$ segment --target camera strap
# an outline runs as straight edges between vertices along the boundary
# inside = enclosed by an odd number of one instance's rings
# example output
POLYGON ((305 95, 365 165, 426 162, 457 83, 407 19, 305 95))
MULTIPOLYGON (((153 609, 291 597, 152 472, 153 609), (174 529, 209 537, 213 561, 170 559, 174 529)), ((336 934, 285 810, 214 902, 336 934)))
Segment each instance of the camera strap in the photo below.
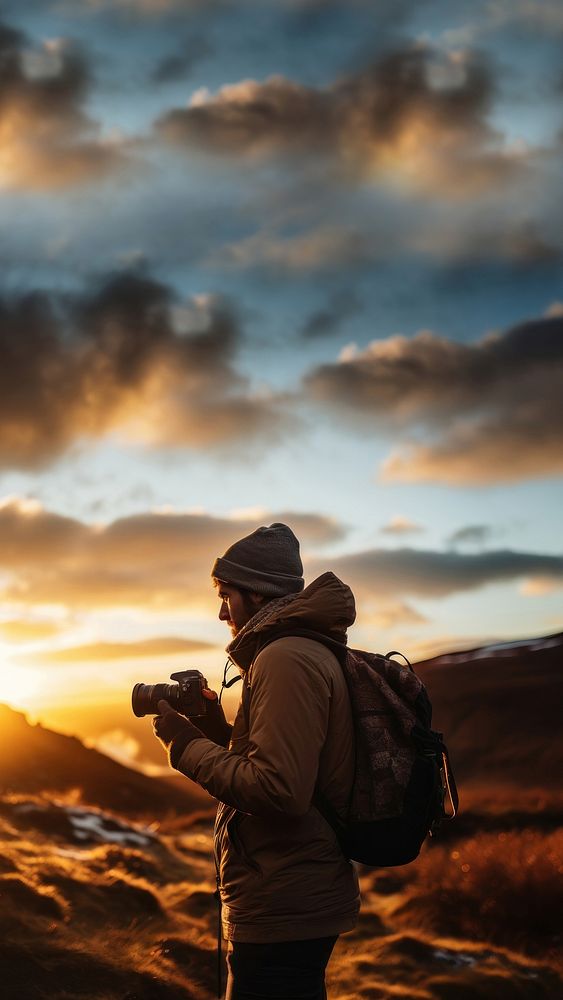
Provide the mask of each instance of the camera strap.
POLYGON ((239 674, 227 681, 228 672, 232 667, 236 667, 236 664, 229 658, 226 662, 224 667, 222 683, 221 684, 221 689, 218 700, 220 705, 221 703, 223 691, 233 686, 237 682, 242 680, 242 676, 239 674))

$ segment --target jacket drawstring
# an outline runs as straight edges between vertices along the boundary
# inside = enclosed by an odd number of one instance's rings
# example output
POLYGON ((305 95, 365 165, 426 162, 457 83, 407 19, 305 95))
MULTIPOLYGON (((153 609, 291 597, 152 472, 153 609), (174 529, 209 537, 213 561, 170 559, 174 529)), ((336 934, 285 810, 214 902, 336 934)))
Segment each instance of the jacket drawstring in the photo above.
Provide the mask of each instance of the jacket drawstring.
POLYGON ((217 996, 219 1000, 222 996, 222 906, 219 886, 221 881, 217 872, 216 879, 216 889, 214 895, 217 905, 217 944, 216 965, 217 987, 217 996))

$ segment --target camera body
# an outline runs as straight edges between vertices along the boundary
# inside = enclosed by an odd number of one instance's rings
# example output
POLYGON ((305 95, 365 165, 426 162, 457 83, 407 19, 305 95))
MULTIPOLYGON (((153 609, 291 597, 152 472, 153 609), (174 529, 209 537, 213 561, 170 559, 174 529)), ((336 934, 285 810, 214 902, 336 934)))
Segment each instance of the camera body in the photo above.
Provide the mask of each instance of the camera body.
POLYGON ((162 698, 174 709, 186 717, 200 717, 206 715, 206 700, 201 692, 207 687, 207 681, 199 670, 189 669, 170 674, 170 680, 178 682, 174 684, 163 683, 150 685, 139 683, 134 686, 132 694, 132 709, 135 717, 143 717, 150 714, 158 715, 158 703, 162 698))

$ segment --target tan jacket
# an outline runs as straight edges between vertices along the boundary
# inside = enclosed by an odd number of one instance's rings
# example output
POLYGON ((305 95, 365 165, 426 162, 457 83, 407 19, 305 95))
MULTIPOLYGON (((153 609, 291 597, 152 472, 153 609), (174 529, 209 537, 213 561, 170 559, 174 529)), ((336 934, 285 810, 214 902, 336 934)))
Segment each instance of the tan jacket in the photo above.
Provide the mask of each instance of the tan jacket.
POLYGON ((339 934, 354 927, 359 909, 359 892, 355 869, 343 856, 332 828, 311 802, 317 789, 339 814, 344 814, 349 797, 354 763, 353 724, 346 685, 339 662, 328 648, 309 638, 288 636, 276 639, 255 655, 256 646, 276 628, 306 628, 341 639, 354 618, 354 598, 348 587, 328 572, 299 594, 272 602, 236 638, 228 649, 250 688, 246 713, 240 705, 228 750, 204 738, 190 742, 178 764, 180 770, 205 788, 220 801, 215 830, 215 847, 220 883, 225 938, 237 941, 257 942, 308 939, 339 934))

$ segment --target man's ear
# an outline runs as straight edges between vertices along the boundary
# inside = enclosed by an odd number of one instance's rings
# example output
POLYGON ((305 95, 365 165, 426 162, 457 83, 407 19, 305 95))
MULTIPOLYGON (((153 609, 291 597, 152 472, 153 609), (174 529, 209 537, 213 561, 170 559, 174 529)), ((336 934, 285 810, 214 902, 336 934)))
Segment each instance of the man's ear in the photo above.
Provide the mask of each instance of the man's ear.
POLYGON ((251 602, 254 607, 258 608, 266 603, 267 603, 268 599, 265 595, 250 591, 249 596, 251 602))

